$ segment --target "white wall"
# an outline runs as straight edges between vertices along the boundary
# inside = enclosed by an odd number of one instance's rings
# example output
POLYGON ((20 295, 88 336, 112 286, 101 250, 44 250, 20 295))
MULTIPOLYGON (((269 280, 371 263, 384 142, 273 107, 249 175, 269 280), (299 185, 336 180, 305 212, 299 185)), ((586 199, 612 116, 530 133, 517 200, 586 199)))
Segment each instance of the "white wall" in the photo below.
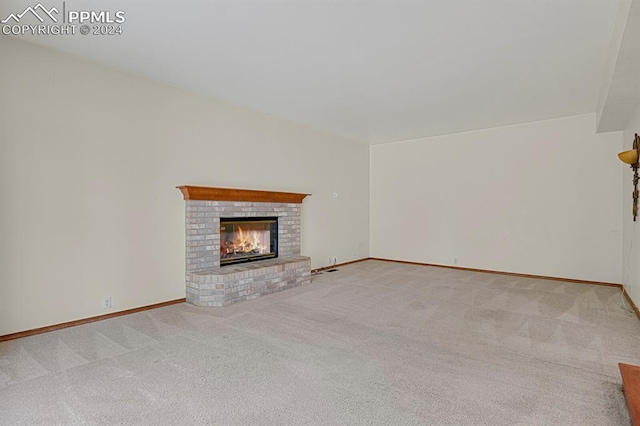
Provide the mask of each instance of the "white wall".
POLYGON ((595 135, 595 114, 579 116, 375 146, 371 147, 371 256, 428 263, 452 265, 457 256, 460 266, 493 270, 620 283, 622 190, 619 184, 623 170, 615 154, 622 148, 622 132, 595 135))
MULTIPOLYGON (((631 0, 618 0, 616 16, 604 66, 602 81, 596 108, 596 128, 601 129, 609 125, 611 121, 616 122, 613 111, 609 117, 602 121, 606 104, 609 99, 610 103, 615 95, 609 98, 615 70, 618 65, 620 51, 623 40, 631 6, 631 0)), ((623 51, 622 58, 627 57, 623 51)))
MULTIPOLYGON (((633 172, 630 167, 619 163, 624 169, 622 178, 623 180, 623 232, 622 277, 622 281, 636 306, 640 306, 640 254, 639 250, 640 242, 640 217, 633 223, 632 214, 633 172)), ((623 133, 623 150, 631 149, 635 133, 640 134, 640 105, 639 105, 628 122, 623 133)))
POLYGON ((184 297, 184 200, 175 186, 183 184, 312 193, 302 205, 302 253, 312 257, 312 268, 329 265, 329 257, 336 254, 339 263, 368 256, 369 176, 369 148, 285 121, 117 71, 42 47, 4 37, 0 41, 0 282, 0 335, 103 314, 102 297, 111 296, 116 311, 184 297))

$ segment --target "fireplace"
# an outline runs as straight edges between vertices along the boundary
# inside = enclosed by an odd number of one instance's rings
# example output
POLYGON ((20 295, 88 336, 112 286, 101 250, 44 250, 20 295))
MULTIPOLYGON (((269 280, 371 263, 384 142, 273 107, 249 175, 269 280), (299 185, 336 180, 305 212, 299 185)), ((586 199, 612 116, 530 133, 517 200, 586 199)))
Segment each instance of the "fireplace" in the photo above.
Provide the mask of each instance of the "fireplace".
POLYGON ((249 262, 278 257, 278 217, 244 217, 224 218, 220 217, 220 266, 240 263, 249 262))
POLYGON ((301 255, 300 235, 301 205, 307 194, 226 188, 190 186, 185 185, 178 187, 185 199, 185 225, 186 301, 197 306, 221 307, 311 283, 310 258, 301 255), (249 241, 249 247, 240 241, 248 237, 258 242, 249 241), (253 263, 248 260, 262 260, 253 263))

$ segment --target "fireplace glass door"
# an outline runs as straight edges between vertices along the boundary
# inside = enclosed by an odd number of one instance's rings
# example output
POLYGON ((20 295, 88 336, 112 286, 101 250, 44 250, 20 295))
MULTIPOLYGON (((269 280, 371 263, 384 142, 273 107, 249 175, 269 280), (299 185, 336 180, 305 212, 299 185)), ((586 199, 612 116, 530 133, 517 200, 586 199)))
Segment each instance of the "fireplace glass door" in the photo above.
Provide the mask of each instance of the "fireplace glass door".
POLYGON ((278 253, 278 224, 277 217, 253 217, 249 218, 220 218, 220 262, 221 266, 232 264, 254 261, 277 257, 278 253))

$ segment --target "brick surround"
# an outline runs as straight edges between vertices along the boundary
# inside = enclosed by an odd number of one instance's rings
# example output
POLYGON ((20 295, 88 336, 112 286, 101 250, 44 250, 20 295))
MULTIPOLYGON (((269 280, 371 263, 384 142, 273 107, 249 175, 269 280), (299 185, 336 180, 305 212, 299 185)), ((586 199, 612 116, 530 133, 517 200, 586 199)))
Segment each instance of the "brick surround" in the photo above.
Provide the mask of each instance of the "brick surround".
POLYGON ((300 256, 300 203, 239 201, 217 201, 188 199, 185 193, 186 211, 186 301, 199 306, 223 306, 309 283, 310 279, 310 258, 300 256), (220 217, 236 218, 238 217, 278 216, 278 258, 237 265, 232 265, 220 267, 220 217))

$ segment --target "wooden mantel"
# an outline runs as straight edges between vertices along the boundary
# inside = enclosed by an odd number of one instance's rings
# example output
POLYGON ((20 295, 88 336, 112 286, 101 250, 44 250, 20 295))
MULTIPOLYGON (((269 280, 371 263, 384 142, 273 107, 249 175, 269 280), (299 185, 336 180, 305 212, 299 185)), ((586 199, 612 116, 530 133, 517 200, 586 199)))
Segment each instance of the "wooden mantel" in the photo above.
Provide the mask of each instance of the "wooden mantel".
POLYGON ((183 194, 185 200, 229 201, 263 202, 286 203, 302 203, 304 198, 311 194, 280 192, 226 188, 205 187, 197 186, 182 185, 177 187, 183 194))

